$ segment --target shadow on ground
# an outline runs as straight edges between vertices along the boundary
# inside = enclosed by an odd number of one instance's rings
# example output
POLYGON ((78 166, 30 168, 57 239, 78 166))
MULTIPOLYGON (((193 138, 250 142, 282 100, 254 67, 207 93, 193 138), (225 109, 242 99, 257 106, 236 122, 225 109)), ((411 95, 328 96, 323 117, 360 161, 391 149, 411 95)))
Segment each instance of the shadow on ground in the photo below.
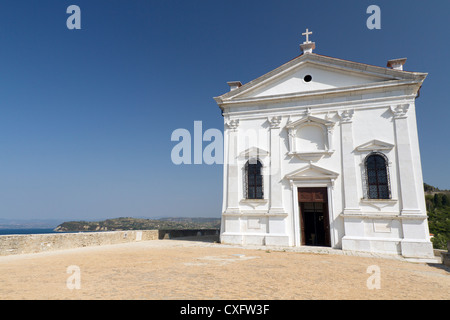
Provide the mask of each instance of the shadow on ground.
POLYGON ((174 237, 169 239, 172 240, 176 240, 191 241, 202 242, 215 243, 219 243, 220 241, 219 235, 207 235, 203 236, 188 236, 174 237))
POLYGON ((432 264, 434 263, 427 263, 428 266, 433 267, 438 269, 443 270, 449 273, 450 275, 450 266, 446 266, 442 263, 443 264, 436 263, 432 264))

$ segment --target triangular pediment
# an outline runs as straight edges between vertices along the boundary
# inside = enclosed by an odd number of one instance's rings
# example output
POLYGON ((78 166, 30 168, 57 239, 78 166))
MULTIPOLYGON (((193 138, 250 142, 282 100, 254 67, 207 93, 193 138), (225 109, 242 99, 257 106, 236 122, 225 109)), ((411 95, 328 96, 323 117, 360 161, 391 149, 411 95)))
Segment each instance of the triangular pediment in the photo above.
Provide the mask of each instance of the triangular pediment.
POLYGON ((259 157, 264 157, 269 155, 269 152, 260 148, 256 147, 251 147, 240 153, 239 156, 244 158, 259 157))
POLYGON ((361 71, 359 72, 336 68, 317 63, 307 61, 300 64, 288 72, 275 76, 269 81, 248 91, 240 96, 240 98, 254 98, 278 95, 282 95, 323 90, 327 90, 355 86, 359 86, 383 81, 394 80, 392 77, 386 77, 386 75, 378 75, 368 74, 361 71), (311 77, 309 82, 306 81, 311 77))
POLYGON ((277 68, 270 72, 225 94, 215 98, 218 103, 251 99, 262 99, 268 97, 290 96, 295 95, 315 92, 322 93, 339 90, 345 88, 356 88, 360 87, 385 85, 386 83, 410 80, 420 82, 425 79, 426 74, 410 72, 375 66, 329 57, 311 53, 302 55, 277 68), (312 79, 310 80, 304 77, 309 75, 312 79))
POLYGON ((331 121, 319 118, 311 115, 307 115, 307 116, 301 119, 291 122, 289 122, 286 126, 287 129, 295 128, 307 123, 315 123, 323 125, 328 127, 329 126, 333 126, 335 123, 331 121))
POLYGON ((386 142, 374 139, 355 148, 356 151, 362 152, 367 151, 367 152, 376 151, 384 151, 391 150, 394 146, 395 145, 386 142))
POLYGON ((291 173, 286 175, 285 178, 291 180, 307 180, 322 179, 326 179, 333 180, 337 178, 339 174, 335 172, 315 165, 310 164, 306 166, 291 173))

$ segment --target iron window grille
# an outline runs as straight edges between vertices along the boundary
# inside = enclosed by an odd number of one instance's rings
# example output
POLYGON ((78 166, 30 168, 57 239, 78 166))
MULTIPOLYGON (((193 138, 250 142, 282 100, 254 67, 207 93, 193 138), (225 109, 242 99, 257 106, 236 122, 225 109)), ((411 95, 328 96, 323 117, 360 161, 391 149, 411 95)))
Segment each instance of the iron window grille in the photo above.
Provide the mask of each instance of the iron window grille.
POLYGON ((365 160, 364 166, 365 170, 366 186, 366 199, 391 199, 391 193, 389 173, 388 166, 388 160, 386 156, 381 153, 376 152, 368 155, 365 160))
POLYGON ((246 199, 264 199, 263 190, 263 186, 262 165, 259 160, 248 160, 245 166, 245 181, 246 199))

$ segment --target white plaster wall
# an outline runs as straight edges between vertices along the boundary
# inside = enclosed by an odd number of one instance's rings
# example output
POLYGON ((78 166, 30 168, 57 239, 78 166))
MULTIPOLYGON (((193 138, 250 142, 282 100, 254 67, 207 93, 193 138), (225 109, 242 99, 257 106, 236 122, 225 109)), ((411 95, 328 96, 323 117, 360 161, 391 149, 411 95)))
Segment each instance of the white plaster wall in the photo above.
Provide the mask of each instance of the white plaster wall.
MULTIPOLYGON (((388 106, 384 107, 356 110, 353 122, 354 134, 354 148, 358 147, 375 139, 395 145, 395 137, 392 113, 388 106)), ((395 200, 399 199, 397 165, 395 147, 390 150, 378 150, 388 158, 389 164, 388 168, 391 194, 391 198, 395 200)), ((365 176, 364 159, 373 151, 367 151, 359 152, 355 150, 355 158, 358 178, 357 181, 359 193, 358 196, 360 199, 364 198, 364 184, 365 176)), ((378 213, 382 212, 399 213, 399 204, 398 201, 396 203, 384 204, 381 208, 361 202, 360 204, 362 212, 378 213)))
MULTIPOLYGON (((254 146, 270 153, 271 133, 268 118, 275 116, 281 116, 280 132, 281 178, 310 163, 289 154, 289 139, 285 124, 304 118, 308 107, 314 117, 336 122, 332 131, 332 144, 334 152, 312 163, 316 166, 338 173, 338 177, 333 181, 300 181, 294 188, 295 194, 297 186, 327 186, 331 194, 329 198, 330 224, 332 247, 341 248, 345 239, 346 249, 393 253, 401 253, 407 256, 428 256, 430 249, 427 221, 423 217, 403 219, 401 215, 402 204, 397 156, 395 124, 390 106, 406 102, 402 96, 408 94, 406 90, 386 90, 374 89, 369 92, 341 95, 326 95, 303 99, 296 102, 285 100, 239 104, 223 111, 226 117, 239 118, 237 155, 254 146), (386 155, 389 161, 389 172, 391 191, 393 201, 375 205, 360 200, 364 198, 364 159, 372 151, 358 151, 354 149, 375 139, 393 145, 391 150, 379 150, 386 155), (344 219, 344 187, 342 175, 344 165, 356 167, 356 192, 355 196, 359 214, 344 219), (350 155, 345 156, 354 163, 342 163, 341 112, 350 109, 355 111, 351 120, 353 148, 350 155)), ((236 243, 272 244, 295 245, 295 234, 299 230, 297 205, 294 201, 293 188, 288 180, 281 179, 282 190, 281 194, 285 215, 279 216, 269 214, 269 201, 254 205, 243 201, 239 203, 240 213, 235 215, 224 215, 223 242, 236 243)), ((314 68, 305 67, 298 69, 286 77, 246 95, 255 97, 276 94, 314 90, 379 81, 379 79, 367 77, 356 77, 314 68), (303 76, 308 73, 313 74, 313 83, 304 84, 303 76)), ((410 107, 407 114, 413 171, 416 180, 414 186, 418 200, 418 211, 426 214, 422 185, 423 185, 414 101, 409 99, 410 107)), ((264 198, 270 201, 270 156, 259 158, 263 164, 264 186, 264 198)), ((238 168, 238 187, 239 199, 244 201, 244 166, 247 159, 237 156, 238 168)), ((224 199, 229 195, 225 182, 224 199)), ((224 178, 228 174, 224 168, 224 178)), ((310 149, 306 143, 303 148, 310 149)), ((225 136, 225 151, 227 146, 225 136)), ((224 212, 226 207, 224 200, 224 212)))
POLYGON ((394 144, 395 140, 393 124, 392 113, 389 108, 389 106, 384 106, 386 107, 356 110, 353 120, 354 140, 355 147, 375 139, 394 144))

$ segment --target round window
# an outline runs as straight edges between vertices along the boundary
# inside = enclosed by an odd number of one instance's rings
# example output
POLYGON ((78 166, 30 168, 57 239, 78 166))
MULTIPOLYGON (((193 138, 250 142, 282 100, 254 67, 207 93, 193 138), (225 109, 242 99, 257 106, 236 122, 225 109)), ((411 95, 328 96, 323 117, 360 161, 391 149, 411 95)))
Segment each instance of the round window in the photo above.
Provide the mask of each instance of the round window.
POLYGON ((311 75, 307 75, 304 77, 304 81, 306 82, 310 82, 312 80, 312 76, 311 75))

